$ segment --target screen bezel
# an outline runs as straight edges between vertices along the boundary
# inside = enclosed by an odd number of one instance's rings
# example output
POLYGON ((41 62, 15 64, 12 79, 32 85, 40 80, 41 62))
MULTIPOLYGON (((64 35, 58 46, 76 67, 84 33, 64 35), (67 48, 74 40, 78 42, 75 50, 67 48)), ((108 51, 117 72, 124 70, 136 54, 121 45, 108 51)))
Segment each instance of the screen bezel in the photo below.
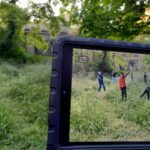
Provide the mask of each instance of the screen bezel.
POLYGON ((65 149, 90 149, 88 150, 97 149, 144 149, 150 149, 150 141, 146 142, 137 142, 133 141, 127 142, 69 142, 69 129, 70 115, 71 93, 72 68, 72 57, 74 48, 80 48, 88 50, 96 50, 107 51, 122 52, 133 53, 146 54, 150 54, 150 44, 133 43, 129 42, 117 41, 89 38, 70 37, 62 37, 55 41, 53 48, 53 57, 52 72, 51 83, 50 102, 49 125, 49 129, 47 149, 53 148, 62 150, 65 149))

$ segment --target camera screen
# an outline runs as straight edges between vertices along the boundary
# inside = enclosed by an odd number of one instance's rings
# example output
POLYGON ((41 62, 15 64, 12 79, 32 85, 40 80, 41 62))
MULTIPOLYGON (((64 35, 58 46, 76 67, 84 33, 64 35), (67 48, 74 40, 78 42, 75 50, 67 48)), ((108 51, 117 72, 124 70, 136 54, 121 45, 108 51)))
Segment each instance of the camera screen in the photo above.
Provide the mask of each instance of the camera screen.
POLYGON ((72 77, 71 103, 70 116, 69 142, 100 142, 129 141, 150 141, 150 81, 149 83, 150 75, 150 59, 149 55, 143 54, 121 52, 84 49, 73 49, 72 77))

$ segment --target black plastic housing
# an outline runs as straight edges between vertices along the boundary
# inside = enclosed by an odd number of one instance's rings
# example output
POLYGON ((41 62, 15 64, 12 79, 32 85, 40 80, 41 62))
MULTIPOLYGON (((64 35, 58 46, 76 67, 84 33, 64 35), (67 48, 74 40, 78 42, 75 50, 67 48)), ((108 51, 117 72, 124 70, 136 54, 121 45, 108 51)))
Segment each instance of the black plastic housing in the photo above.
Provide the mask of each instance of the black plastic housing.
POLYGON ((47 150, 104 150, 142 150, 150 150, 150 142, 93 142, 79 142, 69 143, 69 130, 70 110, 71 90, 72 68, 72 62, 73 48, 80 48, 107 51, 124 52, 133 53, 150 54, 150 44, 133 43, 129 42, 117 41, 100 39, 90 38, 85 38, 65 36, 58 39, 54 42, 52 56, 53 56, 52 69, 52 73, 50 87, 50 103, 49 107, 48 126, 48 133, 47 150))

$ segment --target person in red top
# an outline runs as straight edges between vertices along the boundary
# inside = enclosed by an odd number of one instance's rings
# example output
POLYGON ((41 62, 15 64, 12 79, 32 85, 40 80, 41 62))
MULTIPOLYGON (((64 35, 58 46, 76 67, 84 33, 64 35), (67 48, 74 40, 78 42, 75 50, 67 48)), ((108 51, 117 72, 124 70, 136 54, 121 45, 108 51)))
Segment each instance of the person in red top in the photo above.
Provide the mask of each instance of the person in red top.
POLYGON ((125 100, 127 100, 127 94, 126 85, 126 81, 125 80, 129 73, 125 74, 122 72, 120 77, 119 80, 119 87, 121 91, 122 99, 123 101, 125 97, 125 100))

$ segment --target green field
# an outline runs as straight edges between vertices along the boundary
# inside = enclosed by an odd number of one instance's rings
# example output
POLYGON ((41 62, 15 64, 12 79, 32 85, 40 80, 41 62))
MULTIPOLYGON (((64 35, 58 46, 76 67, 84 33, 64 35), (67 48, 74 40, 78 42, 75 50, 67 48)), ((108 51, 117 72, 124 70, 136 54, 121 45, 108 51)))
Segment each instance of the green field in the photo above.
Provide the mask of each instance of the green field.
POLYGON ((73 88, 72 92, 71 111, 71 116, 70 137, 70 141, 149 141, 150 137, 150 101, 147 100, 147 95, 146 95, 140 99, 140 95, 144 90, 146 86, 143 81, 143 72, 136 72, 134 78, 136 79, 132 82, 129 75, 127 82, 127 86, 128 100, 123 102, 121 98, 121 93, 117 85, 112 85, 109 79, 105 79, 106 92, 104 92, 102 88, 100 95, 97 91, 98 87, 98 83, 96 79, 93 80, 87 77, 82 78, 74 77, 72 86, 73 88))
POLYGON ((0 150, 42 150, 46 149, 47 138, 48 122, 48 118, 49 94, 49 90, 51 63, 49 62, 35 64, 25 65, 11 65, 5 62, 1 61, 0 64, 0 150))
MULTIPOLYGON (((73 77, 72 103, 71 114, 71 118, 70 141, 122 141, 135 140, 133 141, 150 140, 150 103, 145 95, 141 100, 139 97, 145 87, 143 82, 141 73, 136 73, 136 81, 130 81, 130 77, 127 82, 128 100, 126 101, 122 101, 120 92, 117 86, 111 85, 110 80, 104 77, 106 86, 106 92, 102 90, 100 94, 97 93, 98 84, 96 78, 91 79, 90 77, 73 77)), ((14 65, 1 61, 0 64, 0 115, 0 149, 5 150, 42 150, 46 148, 48 124, 47 120, 48 116, 49 96, 49 88, 51 68, 51 62, 40 63, 27 65, 14 65)))

